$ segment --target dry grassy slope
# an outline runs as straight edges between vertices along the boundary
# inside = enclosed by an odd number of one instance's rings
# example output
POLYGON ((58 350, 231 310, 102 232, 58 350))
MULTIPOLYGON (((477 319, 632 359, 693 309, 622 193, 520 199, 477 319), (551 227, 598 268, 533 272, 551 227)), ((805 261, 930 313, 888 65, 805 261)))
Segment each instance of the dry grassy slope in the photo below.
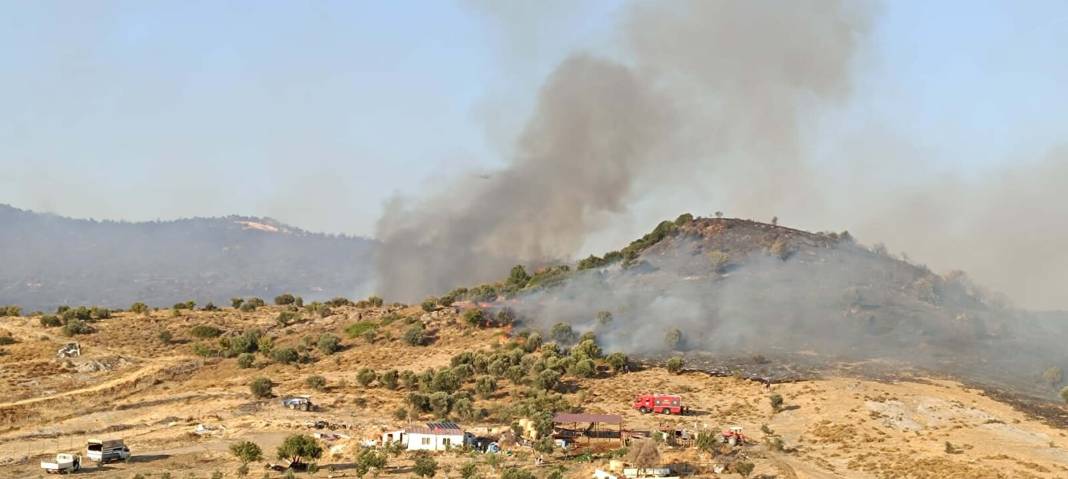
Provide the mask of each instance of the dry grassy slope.
MULTIPOLYGON (((99 332, 78 338, 86 353, 77 363, 108 360, 120 366, 112 371, 74 373, 50 359, 64 339, 40 328, 33 319, 4 319, 0 327, 21 341, 3 348, 8 353, 0 357, 5 384, 0 393, 0 477, 32 477, 37 474, 36 459, 41 454, 78 449, 88 437, 123 436, 138 455, 138 461, 86 472, 92 477, 128 477, 134 473, 171 472, 180 478, 191 472, 203 478, 216 469, 230 473, 239 465, 226 452, 227 444, 244 439, 256 440, 269 452, 289 433, 310 431, 304 422, 315 417, 350 426, 345 432, 359 438, 373 436, 383 428, 401 426, 390 414, 403 403, 406 392, 359 388, 354 375, 361 367, 409 369, 444 366, 458 352, 491 348, 502 341, 503 331, 474 329, 460 324, 453 313, 426 315, 412 307, 397 312, 422 319, 438 332, 437 341, 428 347, 410 347, 398 339, 405 326, 401 320, 381 329, 383 338, 370 345, 362 338, 346 338, 344 351, 303 365, 268 364, 256 369, 238 369, 234 359, 206 359, 193 356, 187 330, 196 324, 212 324, 233 333, 257 326, 278 338, 279 346, 299 342, 302 336, 341 331, 348 323, 380 319, 385 310, 341 308, 336 315, 280 329, 272 323, 277 307, 254 312, 194 312, 173 318, 167 310, 144 317, 126 314, 96 324, 99 332), (277 394, 309 393, 325 408, 319 413, 302 413, 281 409, 275 401, 257 401, 249 395, 247 385, 256 376, 271 377, 277 394), (328 378, 329 388, 321 393, 309 390, 302 381, 314 373, 328 378), (215 435, 200 438, 190 433, 200 423, 223 428, 215 435), (179 344, 162 345, 156 337, 164 329, 172 332, 179 344)), ((756 474, 805 478, 1068 477, 1068 441, 1063 430, 1054 429, 960 384, 944 381, 884 383, 838 377, 776 386, 770 393, 759 384, 734 378, 714 378, 697 372, 674 376, 659 368, 578 382, 580 390, 566 397, 587 411, 624 414, 628 429, 651 429, 664 417, 642 416, 626 407, 632 395, 653 390, 682 393, 696 414, 666 419, 697 429, 738 424, 759 441, 762 423, 781 435, 793 453, 776 453, 755 445, 747 452, 757 465, 756 474), (790 409, 773 415, 766 397, 772 392, 781 393, 790 409), (944 452, 948 440, 960 453, 944 452)), ((664 460, 708 464, 710 458, 693 450, 664 450, 664 460)), ((343 442, 326 463, 350 463, 353 444, 343 442)), ((492 400, 478 404, 490 408, 512 400, 514 389, 502 381, 503 390, 492 400)), ((570 477, 584 477, 597 464, 567 463, 570 477)), ((441 462, 454 470, 469 459, 448 455, 441 462)), ((509 459, 513 464, 530 465, 529 459, 519 454, 509 459)), ((386 477, 405 477, 404 468, 388 471, 386 477)), ((411 464, 403 457, 393 465, 411 464)))

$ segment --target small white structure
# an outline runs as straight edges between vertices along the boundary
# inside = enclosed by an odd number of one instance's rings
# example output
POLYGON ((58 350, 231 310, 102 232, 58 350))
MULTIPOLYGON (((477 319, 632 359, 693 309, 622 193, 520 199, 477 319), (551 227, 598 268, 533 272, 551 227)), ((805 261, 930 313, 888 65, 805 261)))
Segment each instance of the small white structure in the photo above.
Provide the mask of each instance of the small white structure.
POLYGON ((387 432, 382 435, 382 445, 398 442, 408 450, 442 451, 474 444, 474 435, 463 430, 454 422, 439 422, 437 423, 427 423, 425 427, 414 426, 397 431, 387 432))

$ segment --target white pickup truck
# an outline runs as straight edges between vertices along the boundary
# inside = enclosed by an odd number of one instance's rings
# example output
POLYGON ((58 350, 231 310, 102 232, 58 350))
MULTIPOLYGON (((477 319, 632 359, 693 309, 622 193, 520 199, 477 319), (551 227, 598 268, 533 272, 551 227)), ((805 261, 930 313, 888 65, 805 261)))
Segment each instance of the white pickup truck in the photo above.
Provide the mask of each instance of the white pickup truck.
POLYGON ((41 467, 48 473, 72 473, 78 471, 81 467, 81 457, 78 455, 62 453, 56 455, 54 461, 41 461, 41 467))

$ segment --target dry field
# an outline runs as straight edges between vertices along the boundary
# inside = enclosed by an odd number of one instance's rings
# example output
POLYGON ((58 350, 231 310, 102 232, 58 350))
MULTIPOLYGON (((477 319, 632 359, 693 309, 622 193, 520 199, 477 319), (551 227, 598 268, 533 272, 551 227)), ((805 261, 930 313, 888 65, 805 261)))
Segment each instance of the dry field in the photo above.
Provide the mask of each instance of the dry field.
MULTIPOLYGON (((124 313, 93 323, 95 333, 68 338, 30 318, 0 318, 0 335, 10 335, 18 341, 0 349, 0 477, 39 477, 38 460, 58 452, 81 451, 89 437, 123 437, 136 456, 129 462, 85 469, 79 474, 88 477, 158 477, 166 471, 174 478, 209 478, 215 470, 231 478, 240 464, 228 452, 229 445, 242 439, 257 442, 272 461, 275 447, 289 434, 317 432, 307 421, 321 419, 337 425, 352 439, 323 442, 326 452, 314 477, 356 477, 351 466, 359 441, 408 423, 394 418, 394 411, 405 406, 407 391, 360 386, 355 375, 362 368, 422 371, 447 366, 451 357, 464 351, 493 350, 507 342, 507 330, 467 326, 451 309, 427 315, 417 308, 397 309, 341 307, 325 319, 305 313, 306 321, 283 327, 274 322, 281 308, 268 307, 253 311, 155 311, 147 315, 124 313), (328 332, 341 336, 344 349, 330 356, 308 347, 309 362, 286 365, 257 354, 255 367, 242 369, 233 358, 206 357, 193 353, 198 340, 189 334, 196 325, 211 325, 231 334, 257 328, 275 339, 275 347, 295 346, 328 332), (282 408, 277 399, 255 399, 247 386, 257 376, 273 380, 275 395, 309 394, 322 410, 303 413, 282 408), (409 319, 378 326, 375 341, 345 335, 345 327, 361 321, 378 323, 389 311, 409 319), (429 346, 410 346, 401 339, 409 321, 422 321, 436 338, 429 346), (57 360, 55 350, 72 339, 81 343, 82 356, 57 360), (304 380, 313 374, 325 377, 328 386, 319 392, 308 387, 304 380), (164 329, 172 334, 170 344, 158 339, 164 329), (212 431, 195 435, 198 424, 212 431)), ((700 373, 672 374, 659 368, 587 379, 564 377, 567 402, 585 411, 623 414, 627 430, 650 430, 668 421, 698 432, 738 425, 757 443, 738 451, 756 465, 752 477, 807 478, 1068 478, 1068 435, 1063 431, 960 384, 948 381, 885 382, 839 377, 771 386, 735 378, 710 377, 700 373), (644 391, 681 393, 694 412, 682 417, 644 416, 628 408, 631 397, 644 391), (785 409, 774 414, 768 399, 774 392, 783 396, 785 409), (785 450, 764 446, 769 433, 781 437, 785 450)), ((497 470, 511 465, 532 468, 545 475, 559 465, 568 469, 563 477, 587 477, 607 460, 578 461, 556 454, 536 469, 530 451, 516 445, 498 468, 480 466, 481 477, 497 477, 497 470)), ((693 448, 673 448, 661 446, 663 462, 695 466, 701 477, 711 477, 712 457, 693 448)), ((440 453, 438 477, 458 477, 461 464, 486 460, 481 454, 440 453)), ((492 411, 515 400, 517 388, 500 379, 501 389, 490 399, 479 399, 475 406, 492 411)), ((410 456, 394 456, 379 477, 412 477, 410 456)), ((491 419, 462 425, 482 430, 509 426, 491 419)), ((253 465, 250 477, 264 477, 263 462, 253 465)))

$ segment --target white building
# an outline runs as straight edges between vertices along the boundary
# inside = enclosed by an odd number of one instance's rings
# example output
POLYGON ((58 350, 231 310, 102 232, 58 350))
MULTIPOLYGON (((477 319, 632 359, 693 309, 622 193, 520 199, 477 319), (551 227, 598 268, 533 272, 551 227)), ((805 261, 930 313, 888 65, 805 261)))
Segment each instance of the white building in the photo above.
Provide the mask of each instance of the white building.
POLYGON ((384 433, 382 437, 383 445, 394 442, 398 442, 408 450, 442 451, 474 444, 474 435, 464 431, 454 422, 440 422, 438 423, 427 423, 425 427, 413 426, 403 430, 384 433))

